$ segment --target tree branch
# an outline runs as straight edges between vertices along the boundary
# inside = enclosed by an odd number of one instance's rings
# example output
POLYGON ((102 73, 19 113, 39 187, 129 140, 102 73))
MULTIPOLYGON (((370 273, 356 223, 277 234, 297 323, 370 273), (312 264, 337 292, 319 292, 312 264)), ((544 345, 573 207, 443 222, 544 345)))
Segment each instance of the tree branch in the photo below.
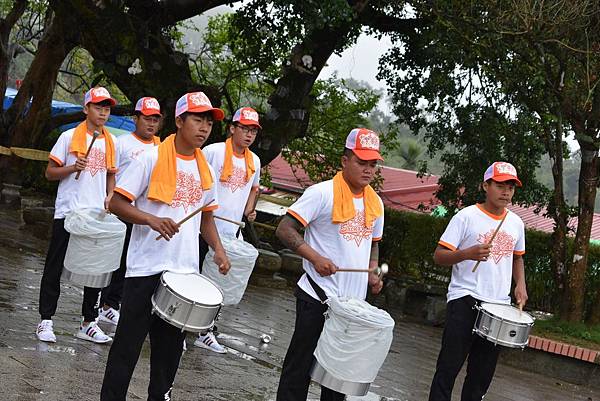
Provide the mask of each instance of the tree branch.
POLYGON ((397 33, 407 35, 412 35, 416 34, 417 29, 424 27, 431 21, 426 18, 401 18, 388 15, 371 7, 367 7, 361 14, 359 21, 363 24, 384 33, 397 33))

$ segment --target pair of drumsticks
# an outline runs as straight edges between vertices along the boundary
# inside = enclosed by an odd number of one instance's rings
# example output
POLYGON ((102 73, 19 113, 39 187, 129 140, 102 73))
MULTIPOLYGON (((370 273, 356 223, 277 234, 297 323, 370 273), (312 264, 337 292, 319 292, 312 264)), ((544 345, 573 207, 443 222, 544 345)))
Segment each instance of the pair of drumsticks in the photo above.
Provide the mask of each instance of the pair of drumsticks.
MULTIPOLYGON (((188 215, 177 223, 178 227, 202 211, 202 209, 211 204, 214 200, 214 199, 209 202, 188 215)), ((243 222, 237 221, 223 217, 215 215, 213 215, 214 218, 231 223, 237 225, 241 228, 245 228, 245 223, 243 222)), ((254 201, 253 208, 253 212, 256 207, 258 200, 260 189, 256 188, 257 193, 254 201)), ((164 238, 162 234, 154 238, 157 240, 164 238)))

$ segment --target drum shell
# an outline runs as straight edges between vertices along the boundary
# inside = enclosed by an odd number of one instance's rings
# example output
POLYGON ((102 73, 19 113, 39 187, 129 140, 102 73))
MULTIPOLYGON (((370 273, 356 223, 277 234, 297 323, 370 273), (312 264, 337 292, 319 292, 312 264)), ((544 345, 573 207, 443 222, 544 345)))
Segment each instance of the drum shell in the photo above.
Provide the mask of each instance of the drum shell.
POLYGON ((64 266, 61 277, 64 281, 68 281, 85 287, 98 288, 105 288, 110 284, 113 272, 110 272, 98 274, 92 274, 84 272, 79 273, 73 272, 65 267, 64 266))
POLYGON ((496 344, 512 348, 524 348, 527 346, 530 332, 533 324, 514 322, 498 316, 478 306, 477 307, 478 313, 473 330, 478 335, 496 344))
POLYGON ((364 396, 368 394, 371 383, 365 383, 345 381, 335 377, 330 373, 315 359, 312 367, 310 373, 311 378, 316 382, 330 389, 346 395, 357 396, 364 396))
POLYGON ((151 299, 153 311, 162 319, 183 331, 196 332, 200 332, 213 326, 222 304, 203 304, 188 299, 178 294, 167 284, 162 275, 160 281, 151 299))

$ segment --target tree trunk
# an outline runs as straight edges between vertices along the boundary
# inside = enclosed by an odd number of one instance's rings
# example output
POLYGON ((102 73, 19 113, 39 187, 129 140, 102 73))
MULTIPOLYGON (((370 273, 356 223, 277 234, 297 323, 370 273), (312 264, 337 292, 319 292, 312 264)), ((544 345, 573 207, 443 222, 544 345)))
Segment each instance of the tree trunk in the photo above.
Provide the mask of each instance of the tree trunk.
POLYGON ((569 302, 567 313, 565 317, 568 321, 577 322, 583 321, 585 312, 584 308, 585 282, 585 278, 587 267, 588 251, 592 225, 596 192, 596 188, 598 184, 598 150, 592 144, 580 143, 582 158, 579 179, 578 206, 579 206, 578 219, 578 225, 575 240, 572 263, 569 270, 569 277, 567 291, 567 295, 569 302))
POLYGON ((544 131, 546 139, 545 144, 547 150, 552 164, 552 172, 554 184, 554 189, 547 209, 549 214, 553 219, 555 223, 555 228, 551 236, 552 243, 551 254, 553 269, 553 274, 557 301, 554 306, 560 316, 564 316, 567 310, 568 300, 565 295, 567 286, 567 243, 568 223, 569 215, 564 197, 563 174, 563 123, 560 111, 557 115, 558 120, 553 131, 551 127, 544 127, 544 131))
POLYGON ((14 26, 18 20, 24 13, 27 7, 28 2, 25 0, 16 0, 6 18, 0 19, 0 94, 2 97, 2 102, 0 102, 0 145, 8 145, 6 133, 7 134, 9 122, 7 117, 4 113, 3 102, 7 86, 8 74, 9 69, 14 52, 13 47, 10 43, 10 34, 14 26))
POLYGON ((20 147, 37 146, 45 133, 43 129, 50 117, 51 111, 51 103, 59 69, 63 61, 75 45, 69 32, 62 23, 62 17, 54 15, 50 20, 42 38, 38 44, 38 48, 35 57, 11 106, 6 112, 10 122, 7 142, 14 146, 20 147))

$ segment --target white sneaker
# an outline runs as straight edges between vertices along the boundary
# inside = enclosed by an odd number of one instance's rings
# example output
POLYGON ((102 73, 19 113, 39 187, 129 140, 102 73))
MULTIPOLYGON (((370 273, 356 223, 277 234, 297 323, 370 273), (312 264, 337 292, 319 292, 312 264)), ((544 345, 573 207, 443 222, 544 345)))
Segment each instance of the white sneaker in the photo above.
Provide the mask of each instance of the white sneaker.
POLYGON ((38 324, 36 333, 37 337, 40 341, 56 343, 56 337, 53 331, 53 324, 52 320, 43 320, 38 324))
POLYGON ((106 343, 111 341, 112 339, 107 335, 98 327, 96 322, 94 321, 85 326, 81 325, 79 331, 74 335, 78 338, 96 343, 106 343))
POLYGON ((99 310, 99 321, 117 325, 120 317, 120 312, 111 307, 110 308, 106 310, 102 307, 99 310))
POLYGON ((204 348, 218 353, 222 353, 222 354, 227 352, 223 346, 219 344, 212 332, 209 332, 205 335, 200 334, 198 338, 195 340, 194 345, 198 347, 204 348))

